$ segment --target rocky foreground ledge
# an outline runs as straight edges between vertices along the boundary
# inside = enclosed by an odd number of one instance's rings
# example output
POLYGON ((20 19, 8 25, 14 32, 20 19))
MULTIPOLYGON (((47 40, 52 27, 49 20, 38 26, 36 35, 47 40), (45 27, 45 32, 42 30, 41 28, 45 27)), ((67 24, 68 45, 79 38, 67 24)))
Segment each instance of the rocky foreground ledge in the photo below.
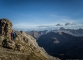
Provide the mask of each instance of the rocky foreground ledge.
POLYGON ((12 25, 13 27, 12 22, 11 23, 8 19, 4 18, 2 19, 0 19, 0 60, 61 60, 55 57, 53 57, 47 54, 47 53, 43 48, 39 47, 36 41, 33 37, 29 35, 24 32, 21 31, 21 32, 13 30, 12 29, 12 25), (15 41, 13 38, 12 40, 11 33, 12 31, 16 33, 16 36, 17 34, 15 41))

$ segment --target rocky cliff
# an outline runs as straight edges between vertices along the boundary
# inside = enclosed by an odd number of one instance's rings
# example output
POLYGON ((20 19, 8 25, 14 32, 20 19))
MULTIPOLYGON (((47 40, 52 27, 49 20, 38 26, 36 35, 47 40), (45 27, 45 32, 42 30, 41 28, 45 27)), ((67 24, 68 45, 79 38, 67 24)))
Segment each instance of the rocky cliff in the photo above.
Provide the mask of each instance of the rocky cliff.
POLYGON ((43 48, 39 47, 36 41, 33 37, 29 35, 24 32, 21 31, 21 32, 13 30, 12 29, 12 25, 13 27, 12 23, 12 21, 11 23, 8 19, 2 18, 4 19, 0 19, 0 60, 58 60, 60 59, 51 56, 47 54, 45 50, 43 48), (13 39, 11 33, 14 32, 16 33, 16 37, 17 38, 13 39))

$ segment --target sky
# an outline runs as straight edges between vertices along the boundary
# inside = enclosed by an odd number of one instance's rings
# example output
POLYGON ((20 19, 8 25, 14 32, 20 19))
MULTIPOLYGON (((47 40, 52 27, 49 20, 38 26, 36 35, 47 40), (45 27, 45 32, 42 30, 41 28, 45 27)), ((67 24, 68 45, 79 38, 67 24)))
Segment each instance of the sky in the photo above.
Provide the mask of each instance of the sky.
POLYGON ((74 29, 83 28, 83 0, 0 0, 0 19, 2 18, 6 18, 10 20, 13 24, 13 29, 18 30, 42 30, 49 29, 47 30, 55 29, 59 29, 61 27, 74 29))

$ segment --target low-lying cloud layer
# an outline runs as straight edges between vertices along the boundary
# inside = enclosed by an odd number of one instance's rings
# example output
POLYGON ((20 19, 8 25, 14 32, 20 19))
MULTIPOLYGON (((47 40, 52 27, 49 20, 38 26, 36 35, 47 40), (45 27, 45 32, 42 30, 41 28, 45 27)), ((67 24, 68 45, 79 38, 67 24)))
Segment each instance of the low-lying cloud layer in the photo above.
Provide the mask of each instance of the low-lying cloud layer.
POLYGON ((44 30, 49 29, 47 30, 55 29, 59 29, 61 27, 73 29, 83 28, 83 23, 80 23, 76 24, 78 23, 68 22, 67 22, 62 23, 64 22, 60 23, 55 22, 57 23, 45 24, 40 25, 42 24, 33 24, 25 22, 21 22, 13 24, 14 25, 13 28, 19 30, 44 30))
POLYGON ((36 26, 39 27, 45 27, 43 28, 47 27, 51 27, 49 26, 42 25, 40 26, 36 26))

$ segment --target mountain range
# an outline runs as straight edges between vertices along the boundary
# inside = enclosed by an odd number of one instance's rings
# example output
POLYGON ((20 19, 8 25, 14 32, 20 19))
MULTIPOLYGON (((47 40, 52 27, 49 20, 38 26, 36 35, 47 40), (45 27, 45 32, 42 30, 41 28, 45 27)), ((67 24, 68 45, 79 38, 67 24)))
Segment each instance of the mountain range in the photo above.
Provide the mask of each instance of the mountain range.
POLYGON ((39 37, 39 39, 37 41, 39 45, 40 46, 44 48, 45 48, 45 49, 50 55, 60 57, 58 58, 65 59, 73 59, 71 58, 78 59, 76 58, 82 59, 83 57, 83 37, 79 37, 73 36, 69 34, 62 32, 50 32, 46 34, 39 37))
POLYGON ((33 31, 35 32, 32 31, 27 33, 31 35, 30 33, 32 33, 32 35, 36 40, 37 38, 38 45, 44 48, 47 52, 49 54, 55 57, 57 57, 64 60, 65 59, 83 59, 83 50, 82 52, 83 48, 83 29, 79 28, 80 29, 66 29, 62 27, 58 30, 54 30, 48 31, 49 30, 41 31, 33 31), (33 35, 34 33, 34 37, 33 35))

